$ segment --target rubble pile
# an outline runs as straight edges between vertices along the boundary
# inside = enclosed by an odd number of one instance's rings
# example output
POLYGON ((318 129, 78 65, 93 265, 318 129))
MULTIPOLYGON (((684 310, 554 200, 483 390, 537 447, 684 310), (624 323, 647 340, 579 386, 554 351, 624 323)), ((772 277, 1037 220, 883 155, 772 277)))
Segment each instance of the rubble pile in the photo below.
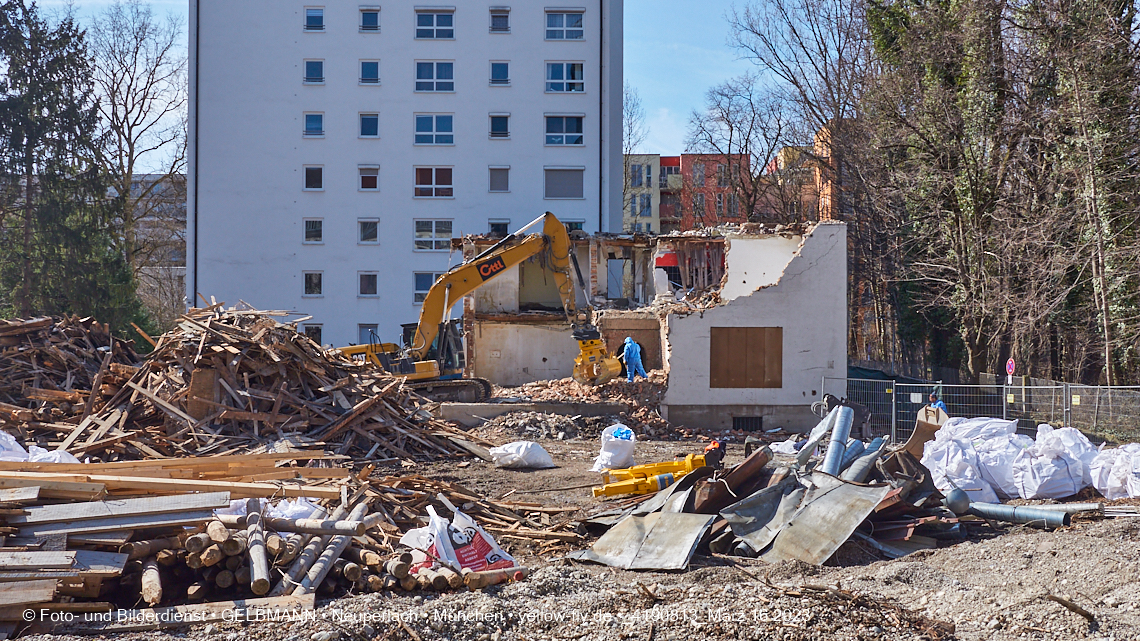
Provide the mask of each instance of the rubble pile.
POLYGON ((44 448, 66 451, 75 456, 117 460, 284 451, 312 446, 369 459, 435 460, 468 455, 471 436, 425 411, 429 402, 403 386, 403 379, 376 372, 369 366, 324 349, 296 330, 296 324, 279 321, 288 313, 216 306, 188 311, 173 330, 159 337, 151 354, 142 366, 111 365, 103 377, 122 375, 130 379, 101 385, 104 398, 96 399, 82 415, 73 411, 51 423, 25 421, 21 426, 44 448))
POLYGON ((496 417, 484 424, 480 431, 489 436, 499 434, 509 435, 513 437, 523 437, 530 440, 539 439, 552 439, 563 440, 575 438, 579 432, 579 428, 574 419, 562 415, 533 412, 513 412, 496 417))
POLYGON ((109 327, 88 318, 69 317, 61 318, 42 317, 26 320, 0 320, 0 428, 35 432, 42 428, 50 431, 53 423, 83 418, 108 397, 114 395, 133 374, 140 359, 133 348, 133 342, 112 337, 109 327))
POLYGON ((667 374, 661 370, 650 370, 647 378, 638 378, 632 382, 619 378, 598 386, 582 385, 570 378, 547 381, 539 381, 508 388, 496 387, 493 395, 498 398, 508 398, 539 402, 577 402, 625 404, 628 409, 622 420, 637 432, 652 437, 664 437, 673 433, 673 427, 659 415, 659 407, 667 388, 667 374))

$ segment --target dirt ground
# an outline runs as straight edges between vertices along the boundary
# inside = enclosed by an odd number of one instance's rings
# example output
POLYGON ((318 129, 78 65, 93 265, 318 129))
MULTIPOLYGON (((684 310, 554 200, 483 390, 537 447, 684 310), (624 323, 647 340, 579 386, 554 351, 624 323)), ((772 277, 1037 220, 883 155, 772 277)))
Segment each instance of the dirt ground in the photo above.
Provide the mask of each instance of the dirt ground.
MULTIPOLYGON (((984 525, 971 526, 968 540, 887 562, 859 545, 849 543, 823 568, 795 562, 768 565, 757 560, 696 556, 689 571, 677 573, 632 572, 528 554, 528 548, 507 541, 503 546, 523 564, 536 570, 529 579, 476 592, 372 594, 318 602, 319 609, 304 620, 267 623, 222 623, 156 632, 117 634, 116 639, 174 640, 369 641, 379 639, 502 641, 610 640, 675 641, 694 639, 1000 639, 1140 639, 1140 519, 1077 521, 1072 527, 1050 532, 1011 527, 998 533, 984 525), (1051 594, 1070 600, 1094 615, 1094 622, 1044 597, 1051 594)), ((419 465, 394 469, 457 482, 492 498, 592 509, 600 505, 587 488, 564 489, 597 481, 588 470, 598 450, 597 438, 539 440, 560 467, 533 471, 500 470, 487 463, 419 465)), ((700 453, 704 443, 651 441, 637 443, 637 463, 668 460, 676 454, 700 453)), ((730 444, 728 464, 743 459, 743 445, 730 444)), ((512 440, 509 434, 499 433, 494 441, 512 440)))

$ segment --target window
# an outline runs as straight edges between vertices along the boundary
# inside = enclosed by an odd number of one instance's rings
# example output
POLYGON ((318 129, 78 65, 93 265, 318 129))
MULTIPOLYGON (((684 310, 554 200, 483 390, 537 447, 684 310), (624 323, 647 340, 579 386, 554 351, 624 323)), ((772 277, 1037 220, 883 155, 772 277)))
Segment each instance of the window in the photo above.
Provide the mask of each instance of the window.
POLYGON ((557 62, 555 63, 547 63, 546 78, 546 92, 584 92, 583 71, 584 63, 557 62))
POLYGON ((509 115, 490 115, 490 137, 495 138, 506 139, 510 137, 509 126, 509 115))
POLYGON ((489 167, 489 192, 509 192, 509 167, 489 167))
POLYGON ((693 214, 695 218, 703 218, 706 212, 705 193, 698 193, 694 195, 693 214))
POLYGON ((782 388, 782 327, 710 327, 710 388, 782 388))
POLYGON ((448 167, 433 168, 429 167, 416 167, 415 172, 415 197, 433 198, 448 198, 453 197, 452 176, 452 168, 448 167))
POLYGON ((368 166, 358 166, 359 184, 359 189, 363 191, 378 191, 378 177, 379 167, 368 165, 368 166))
POLYGON ((724 193, 716 193, 715 196, 715 212, 718 217, 722 216, 724 212, 724 193))
POLYGON ((415 287, 414 298, 414 302, 418 304, 423 303, 428 293, 433 285, 437 280, 445 275, 444 273, 426 272, 414 272, 414 279, 415 287))
POLYGON ((506 237, 509 233, 509 225, 510 223, 509 219, 489 219, 489 234, 496 237, 506 237))
POLYGON ((307 219, 303 221, 304 227, 304 243, 312 243, 314 244, 323 242, 323 220, 319 219, 307 219))
POLYGON ((414 249, 419 250, 446 250, 450 248, 452 233, 452 220, 414 220, 415 236, 414 249))
POLYGON ((359 82, 362 84, 379 84, 379 61, 360 61, 360 78, 359 82))
POLYGON ((643 187, 643 180, 642 165, 638 164, 631 164, 629 173, 630 183, 630 187, 643 187))
POLYGON ((450 12, 440 12, 416 11, 416 29, 415 38, 420 39, 454 39, 453 21, 454 14, 450 12))
POLYGON ((740 215, 739 198, 737 194, 728 194, 728 213, 730 217, 736 217, 740 215))
POLYGON ((490 9, 490 33, 510 33, 510 9, 506 7, 494 7, 490 9))
POLYGON ((322 31, 325 29, 324 22, 324 8, 305 8, 305 17, 304 30, 309 31, 322 31))
POLYGON ((366 8, 360 8, 360 21, 359 30, 363 32, 375 32, 379 31, 379 18, 380 12, 379 8, 372 7, 366 8))
POLYGON ((546 40, 580 40, 584 38, 583 21, 583 14, 579 12, 571 13, 556 13, 548 12, 547 16, 546 40))
POLYGON ((319 84, 324 83, 323 64, 323 60, 304 60, 304 82, 310 84, 319 84))
POLYGON ((491 62, 490 79, 490 85, 495 86, 510 86, 509 62, 491 62))
POLYGON ((453 70, 454 62, 416 62, 416 91, 428 91, 447 92, 454 91, 454 79, 453 70))
POLYGON ((640 201, 639 212, 639 216, 644 217, 652 217, 652 194, 640 194, 639 197, 640 201))
POLYGON ((580 199, 584 197, 584 169, 578 168, 546 168, 544 171, 545 177, 544 199, 580 199))
POLYGON ((304 296, 322 296, 322 272, 303 272, 304 290, 304 296))
POLYGON ((716 169, 717 185, 722 188, 729 186, 727 166, 723 164, 718 164, 716 169))
POLYGON ((414 143, 418 145, 450 145, 454 143, 453 126, 453 115, 415 115, 415 130, 414 143))
POLYGON ((304 190, 323 190, 323 167, 304 167, 304 190))
POLYGON ((358 220, 358 242, 365 244, 374 244, 378 243, 378 221, 374 220, 358 220))
POLYGON ((322 341, 322 325, 318 324, 305 324, 303 327, 303 333, 310 339, 319 345, 323 344, 322 341))
POLYGON ((584 145, 583 128, 583 117, 577 116, 546 116, 546 145, 584 145))
POLYGON ((378 136, 378 114, 360 114, 360 137, 377 138, 378 136))
POLYGON ((696 186, 703 187, 706 182, 705 168, 704 164, 696 164, 693 169, 693 181, 696 186))
POLYGON ((317 113, 308 113, 304 115, 304 128, 303 135, 307 137, 324 137, 323 120, 323 114, 317 113))
POLYGON ((584 226, 584 221, 572 221, 566 220, 564 224, 568 232, 578 231, 582 231, 584 226))
POLYGON ((359 345, 366 345, 380 342, 378 336, 378 324, 359 324, 358 329, 359 345))
POLYGON ((644 164, 645 172, 645 183, 646 187, 652 187, 652 164, 644 164))
POLYGON ((675 166, 668 166, 666 167, 661 167, 659 174, 659 187, 663 189, 668 188, 668 176, 680 174, 680 168, 675 166))
POLYGON ((378 274, 375 272, 358 272, 359 282, 358 296, 362 297, 373 297, 378 296, 378 274))

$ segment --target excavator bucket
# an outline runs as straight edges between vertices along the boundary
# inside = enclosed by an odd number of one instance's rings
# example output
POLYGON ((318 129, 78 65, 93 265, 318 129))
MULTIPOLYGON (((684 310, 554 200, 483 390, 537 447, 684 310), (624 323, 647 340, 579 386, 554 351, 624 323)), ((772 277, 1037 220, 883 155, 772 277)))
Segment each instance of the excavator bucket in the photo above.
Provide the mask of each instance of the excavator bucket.
POLYGON ((601 339, 579 340, 580 354, 576 357, 573 375, 575 381, 584 385, 601 385, 618 376, 621 371, 621 364, 619 360, 609 355, 606 351, 604 343, 601 339))

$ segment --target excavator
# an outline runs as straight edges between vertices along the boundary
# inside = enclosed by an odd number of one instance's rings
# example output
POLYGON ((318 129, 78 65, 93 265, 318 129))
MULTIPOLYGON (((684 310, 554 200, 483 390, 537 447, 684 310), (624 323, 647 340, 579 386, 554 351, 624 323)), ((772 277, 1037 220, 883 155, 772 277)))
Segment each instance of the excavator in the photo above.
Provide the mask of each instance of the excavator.
POLYGON ((418 324, 404 326, 404 349, 393 343, 378 342, 339 348, 341 353, 352 358, 365 360, 391 374, 406 377, 408 386, 436 401, 479 402, 491 397, 491 382, 481 378, 462 378, 465 362, 460 321, 446 318, 453 306, 465 296, 526 260, 537 256, 545 268, 551 271, 567 318, 579 347, 572 374, 575 381, 588 385, 600 385, 620 374, 622 366, 619 360, 608 353, 599 331, 591 322, 591 308, 578 309, 573 283, 576 277, 579 287, 585 290, 585 283, 565 225, 549 211, 521 229, 505 237, 478 255, 451 269, 434 283, 423 301, 418 324), (540 225, 541 229, 527 235, 527 231, 540 225))

